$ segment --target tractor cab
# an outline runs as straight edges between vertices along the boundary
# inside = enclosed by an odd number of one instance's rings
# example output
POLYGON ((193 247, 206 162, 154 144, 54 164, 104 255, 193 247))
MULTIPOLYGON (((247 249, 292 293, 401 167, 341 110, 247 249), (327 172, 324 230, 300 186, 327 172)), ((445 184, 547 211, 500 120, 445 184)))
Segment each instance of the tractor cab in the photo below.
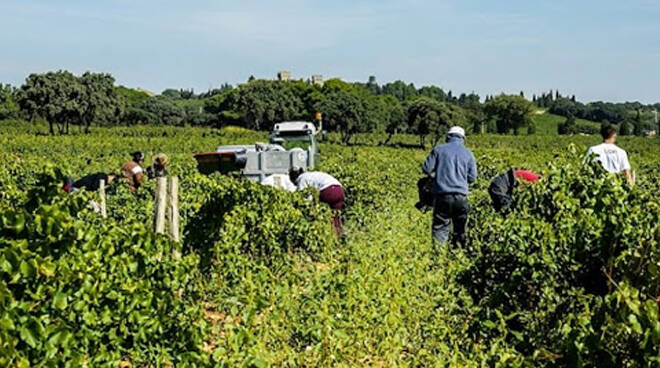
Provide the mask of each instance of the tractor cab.
POLYGON ((313 157, 313 165, 318 163, 320 157, 320 153, 316 136, 318 132, 314 124, 309 122, 299 121, 295 121, 291 122, 276 123, 270 136, 270 143, 279 145, 288 150, 295 148, 299 148, 310 152, 313 157))

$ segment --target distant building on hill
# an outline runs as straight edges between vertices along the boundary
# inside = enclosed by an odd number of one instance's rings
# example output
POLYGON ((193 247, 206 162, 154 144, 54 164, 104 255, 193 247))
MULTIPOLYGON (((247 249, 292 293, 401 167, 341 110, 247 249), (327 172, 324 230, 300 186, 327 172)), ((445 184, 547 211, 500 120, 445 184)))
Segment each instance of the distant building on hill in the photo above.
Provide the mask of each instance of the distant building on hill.
POLYGON ((322 75, 318 74, 314 75, 312 75, 312 83, 316 85, 322 86, 324 84, 324 80, 322 75))
MULTIPOLYGON (((310 82, 315 85, 323 86, 324 82, 324 80, 323 75, 319 74, 315 74, 311 76, 311 80, 307 79, 308 84, 310 82)), ((292 81, 292 73, 289 71, 281 71, 277 73, 277 80, 280 81, 292 81)))

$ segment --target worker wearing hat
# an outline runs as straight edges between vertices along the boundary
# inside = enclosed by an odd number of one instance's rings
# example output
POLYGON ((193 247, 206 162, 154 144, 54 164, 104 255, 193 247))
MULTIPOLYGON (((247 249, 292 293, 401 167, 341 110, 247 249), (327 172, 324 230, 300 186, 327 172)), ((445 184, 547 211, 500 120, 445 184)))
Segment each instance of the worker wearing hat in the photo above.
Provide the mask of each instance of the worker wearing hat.
POLYGON ((159 153, 154 159, 154 163, 146 168, 147 175, 149 179, 153 179, 161 177, 166 177, 168 174, 167 168, 169 161, 168 156, 163 153, 159 153))
POLYGON ((122 174, 125 179, 127 179, 129 186, 132 191, 136 190, 141 185, 143 177, 143 173, 142 164, 144 160, 144 154, 139 151, 131 153, 132 160, 123 165, 122 170, 122 174))
POLYGON ((446 143, 435 147, 426 159, 422 167, 424 173, 433 179, 433 193, 435 197, 432 225, 432 237, 439 243, 448 242, 450 225, 453 225, 452 243, 465 244, 469 208, 467 198, 469 191, 469 184, 477 179, 477 170, 476 161, 472 152, 464 146, 465 132, 463 128, 454 125, 447 133, 446 143))

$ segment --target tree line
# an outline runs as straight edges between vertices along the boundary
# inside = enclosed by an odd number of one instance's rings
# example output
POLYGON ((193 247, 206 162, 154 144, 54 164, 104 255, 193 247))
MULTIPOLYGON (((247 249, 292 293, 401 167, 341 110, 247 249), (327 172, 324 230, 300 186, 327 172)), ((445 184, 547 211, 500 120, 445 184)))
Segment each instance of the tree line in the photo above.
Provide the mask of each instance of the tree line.
POLYGON ((585 104, 576 100, 575 96, 564 96, 558 91, 551 91, 537 96, 533 95, 533 101, 538 107, 547 108, 550 113, 565 117, 566 121, 558 127, 558 134, 592 133, 593 128, 586 126, 581 126, 575 122, 577 118, 601 123, 618 125, 620 135, 634 135, 641 136, 648 132, 659 128, 656 123, 654 111, 660 110, 660 103, 652 105, 645 105, 638 102, 614 103, 598 101, 585 104))
POLYGON ((0 118, 21 116, 31 120, 38 117, 44 119, 49 123, 50 134, 68 134, 70 125, 74 124, 83 127, 87 133, 92 123, 103 124, 118 124, 122 116, 123 108, 122 100, 119 96, 114 84, 114 79, 110 74, 86 72, 80 76, 76 76, 66 70, 41 74, 31 74, 19 90, 9 86, 4 87, 0 99, 0 105, 8 106, 0 109, 0 118), (9 111, 3 117, 2 111, 9 111))
MULTIPOLYGON (((544 94, 529 101, 522 95, 487 96, 482 104, 479 94, 455 94, 436 86, 415 87, 412 83, 397 81, 379 85, 373 76, 365 82, 348 83, 339 79, 332 79, 320 85, 300 80, 285 81, 256 79, 252 77, 245 83, 234 86, 227 84, 200 94, 191 89, 167 89, 157 96, 144 91, 115 85, 115 79, 109 74, 88 72, 78 76, 64 70, 30 75, 19 89, 7 85, 0 88, 0 119, 23 118, 28 120, 43 119, 48 123, 51 134, 68 134, 71 125, 75 125, 88 132, 91 126, 158 124, 178 126, 191 125, 217 127, 236 125, 257 130, 270 130, 275 123, 288 120, 312 120, 317 112, 322 112, 325 129, 340 133, 343 143, 349 143, 355 134, 371 132, 387 133, 387 143, 398 133, 416 134, 423 146, 429 136, 435 143, 451 125, 459 125, 474 133, 519 134, 534 134, 535 128, 532 117, 534 111, 539 108, 548 108, 550 112, 568 117, 572 116, 597 121, 607 120, 618 124, 626 119, 615 115, 628 106, 620 107, 616 104, 595 103, 585 105, 556 93, 544 94)), ((573 132, 572 125, 565 132, 573 132)))

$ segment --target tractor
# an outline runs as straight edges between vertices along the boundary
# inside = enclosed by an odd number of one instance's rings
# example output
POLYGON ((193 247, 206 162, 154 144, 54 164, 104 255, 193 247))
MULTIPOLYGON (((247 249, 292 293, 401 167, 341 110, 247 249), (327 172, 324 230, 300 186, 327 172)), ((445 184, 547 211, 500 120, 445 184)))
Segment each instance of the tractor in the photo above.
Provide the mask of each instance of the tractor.
POLYGON ((318 164, 320 157, 317 136, 319 132, 313 123, 301 121, 276 123, 270 135, 269 144, 257 143, 253 145, 225 145, 217 147, 216 151, 199 153, 194 156, 197 161, 198 171, 204 174, 219 172, 223 174, 239 171, 248 179, 264 184, 283 188, 289 190, 295 190, 295 186, 288 180, 288 171, 294 166, 312 169, 318 164))

